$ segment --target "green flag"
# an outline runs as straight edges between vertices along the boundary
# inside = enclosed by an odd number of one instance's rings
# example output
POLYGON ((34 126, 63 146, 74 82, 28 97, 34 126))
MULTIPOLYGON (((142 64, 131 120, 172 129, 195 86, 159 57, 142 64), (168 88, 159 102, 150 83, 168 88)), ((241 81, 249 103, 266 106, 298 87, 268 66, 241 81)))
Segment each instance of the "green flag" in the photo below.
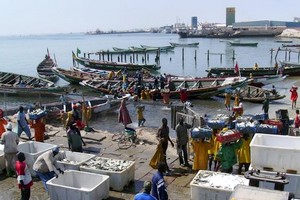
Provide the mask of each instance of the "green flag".
POLYGON ((78 47, 77 50, 77 57, 79 53, 80 55, 81 53, 81 51, 78 47))

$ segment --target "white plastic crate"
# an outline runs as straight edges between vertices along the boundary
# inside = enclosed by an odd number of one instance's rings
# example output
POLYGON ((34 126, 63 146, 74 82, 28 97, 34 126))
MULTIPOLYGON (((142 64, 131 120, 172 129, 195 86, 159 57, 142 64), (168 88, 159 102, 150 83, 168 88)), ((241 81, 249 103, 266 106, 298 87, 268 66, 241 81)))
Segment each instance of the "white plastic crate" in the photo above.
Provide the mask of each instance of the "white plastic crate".
POLYGON ((225 173, 208 171, 204 170, 199 170, 199 171, 191 182, 190 184, 191 196, 191 200, 228 200, 234 189, 238 184, 248 185, 249 181, 247 179, 240 175, 234 175, 225 173))
POLYGON ((30 170, 32 176, 37 176, 32 168, 34 163, 38 157, 39 156, 45 152, 52 149, 57 147, 57 145, 46 143, 38 142, 34 141, 30 141, 28 142, 22 143, 18 145, 18 151, 22 152, 25 154, 26 162, 30 170))
POLYGON ((4 151, 2 150, 0 150, 0 174, 2 174, 4 169, 6 168, 5 164, 4 151))
MULTIPOLYGON (((110 186, 112 190, 118 191, 122 191, 124 187, 124 186, 128 185, 130 181, 134 180, 135 170, 135 162, 133 161, 129 161, 128 160, 129 164, 127 168, 122 170, 123 171, 112 171, 100 169, 93 168, 85 165, 81 165, 80 168, 81 171, 84 171, 99 174, 108 175, 110 178, 110 186)), ((99 157, 95 157, 95 158, 90 160, 90 161, 97 162, 96 160, 99 159, 115 161, 122 161, 124 160, 119 160, 107 158, 99 157)))
POLYGON ((288 200, 289 194, 290 193, 276 190, 272 190, 255 187, 248 186, 242 185, 238 185, 232 194, 229 199, 232 200, 264 200, 268 199, 273 200, 288 200))
POLYGON ((66 160, 67 161, 61 160, 62 161, 57 161, 58 164, 62 170, 79 170, 79 166, 83 163, 95 157, 95 155, 84 153, 75 152, 69 151, 65 151, 63 152, 62 152, 64 160, 65 158, 66 160))
POLYGON ((275 172, 287 172, 287 170, 295 170, 300 175, 300 159, 296 159, 300 157, 300 137, 281 135, 276 135, 260 134, 256 133, 250 144, 251 154, 251 164, 254 169, 272 168, 275 172))
POLYGON ((86 200, 105 199, 109 197, 109 176, 78 171, 76 170, 68 170, 62 175, 57 178, 53 178, 47 182, 49 194, 51 200, 76 200, 74 199, 86 200))

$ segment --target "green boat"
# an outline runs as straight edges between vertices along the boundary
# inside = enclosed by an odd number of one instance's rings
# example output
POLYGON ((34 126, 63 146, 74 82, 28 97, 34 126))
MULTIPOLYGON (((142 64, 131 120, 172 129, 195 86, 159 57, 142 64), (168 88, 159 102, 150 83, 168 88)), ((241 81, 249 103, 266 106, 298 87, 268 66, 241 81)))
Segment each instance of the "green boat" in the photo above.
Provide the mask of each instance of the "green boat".
POLYGON ((241 42, 231 41, 229 42, 231 46, 244 46, 257 47, 258 43, 256 42, 241 42))
POLYGON ((191 43, 174 43, 170 42, 170 45, 174 47, 197 47, 199 44, 199 42, 191 43))
POLYGON ((163 52, 166 51, 171 51, 176 47, 170 46, 172 45, 158 47, 154 46, 142 45, 140 45, 141 47, 146 49, 146 51, 155 51, 159 50, 163 52))
POLYGON ((154 64, 149 65, 145 64, 127 63, 119 62, 105 61, 90 59, 76 56, 74 52, 72 52, 73 60, 82 65, 86 67, 102 70, 116 71, 125 69, 129 71, 135 71, 143 69, 147 70, 152 72, 153 71, 159 70, 161 67, 154 64))

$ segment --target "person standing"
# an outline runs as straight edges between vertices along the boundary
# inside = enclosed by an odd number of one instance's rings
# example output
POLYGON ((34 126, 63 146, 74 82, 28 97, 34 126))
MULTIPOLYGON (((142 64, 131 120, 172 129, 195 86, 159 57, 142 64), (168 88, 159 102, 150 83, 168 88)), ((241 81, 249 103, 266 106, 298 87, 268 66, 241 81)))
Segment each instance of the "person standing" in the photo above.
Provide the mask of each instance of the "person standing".
POLYGON ((160 162, 158 165, 158 171, 153 175, 152 182, 153 185, 152 194, 156 199, 161 200, 168 200, 168 195, 167 190, 164 179, 163 174, 166 172, 167 168, 166 164, 164 162, 160 162))
POLYGON ((251 136, 250 138, 249 134, 243 134, 243 137, 241 138, 242 142, 242 144, 240 148, 238 149, 237 154, 238 159, 239 163, 238 174, 242 175, 241 174, 243 165, 245 167, 245 171, 246 173, 249 169, 249 168, 251 161, 250 152, 250 148, 251 136))
POLYGON ((18 130, 18 134, 19 138, 21 134, 22 134, 23 130, 29 139, 30 140, 32 140, 31 136, 31 132, 28 125, 28 120, 27 122, 26 116, 24 112, 24 109, 21 105, 19 108, 19 112, 17 114, 18 130))
POLYGON ((231 94, 228 92, 226 92, 225 95, 225 102, 224 103, 227 110, 230 111, 231 98, 231 94))
POLYGON ((151 192, 152 187, 152 183, 149 181, 145 181, 144 184, 143 188, 143 192, 141 193, 136 194, 134 198, 134 200, 158 200, 155 197, 150 194, 151 192))
POLYGON ((48 192, 48 188, 46 182, 54 177, 58 178, 58 173, 59 173, 63 174, 64 172, 59 168, 57 169, 55 165, 55 162, 57 158, 56 156, 57 156, 59 152, 59 148, 57 147, 53 149, 48 151, 47 151, 39 156, 33 165, 33 169, 42 181, 45 188, 46 192, 48 192))
POLYGON ((203 139, 202 138, 200 139, 193 139, 191 143, 195 154, 194 158, 194 162, 192 168, 194 170, 206 170, 208 165, 208 157, 209 159, 208 152, 211 147, 212 147, 213 143, 207 142, 203 139))
POLYGON ((119 114, 118 119, 119 123, 123 123, 124 127, 126 128, 128 124, 132 123, 132 121, 130 117, 129 112, 126 106, 126 100, 124 99, 122 99, 119 110, 119 114))
POLYGON ((5 124, 6 126, 8 122, 7 121, 4 117, 4 115, 3 117, 4 113, 2 109, 0 109, 0 139, 2 135, 5 131, 5 124))
POLYGON ((237 163, 237 161, 236 150, 240 148, 242 144, 242 140, 240 138, 240 140, 234 143, 229 143, 231 142, 226 143, 222 143, 221 149, 218 151, 217 155, 217 159, 219 159, 221 163, 221 172, 228 173, 232 173, 233 167, 233 165, 237 163))
POLYGON ((172 146, 173 147, 174 147, 174 143, 172 141, 169 136, 169 128, 167 124, 168 122, 166 118, 163 118, 162 121, 162 125, 159 129, 156 136, 159 142, 162 146, 163 152, 163 160, 165 164, 166 170, 169 174, 170 171, 169 166, 168 168, 166 157, 166 153, 168 146, 168 142, 170 142, 172 146))
POLYGON ((143 112, 145 108, 144 106, 137 106, 137 112, 138 126, 144 126, 144 124, 146 120, 144 117, 143 112))
POLYGON ((31 127, 34 128, 35 134, 35 141, 42 142, 44 142, 45 125, 43 122, 43 118, 39 118, 35 120, 32 120, 31 127))
POLYGON ((28 167, 25 161, 25 157, 24 153, 20 152, 18 153, 17 154, 17 160, 15 165, 17 177, 18 184, 21 191, 21 200, 29 200, 31 191, 30 189, 33 184, 32 178, 28 167))
POLYGON ((296 115, 294 121, 294 126, 295 128, 299 128, 300 126, 300 120, 299 111, 297 108, 296 113, 296 115))
POLYGON ((8 123, 7 127, 7 131, 2 134, 1 138, 1 142, 4 146, 4 155, 5 159, 6 169, 7 176, 11 176, 14 174, 15 170, 16 153, 18 152, 17 146, 19 142, 19 138, 17 134, 18 133, 13 132, 12 129, 13 128, 11 123, 8 123))
POLYGON ((83 152, 82 145, 83 143, 84 147, 86 145, 81 136, 80 131, 76 126, 76 124, 71 124, 69 127, 68 131, 67 129, 67 134, 69 150, 71 150, 73 152, 83 152))
MULTIPOLYGON (((192 125, 185 123, 183 118, 182 117, 179 119, 179 123, 177 124, 175 128, 177 139, 177 146, 179 158, 180 165, 182 166, 191 167, 191 166, 188 162, 187 146, 189 139, 188 133, 188 129, 192 128, 193 125, 192 125)), ((194 120, 193 121, 194 123, 194 120)))
POLYGON ((294 85, 290 90, 291 93, 291 97, 290 98, 292 102, 292 109, 296 108, 296 104, 298 96, 297 89, 296 85, 295 87, 294 85))
POLYGON ((270 98, 266 97, 263 102, 263 104, 262 109, 265 115, 265 119, 268 119, 269 103, 269 99, 270 98))

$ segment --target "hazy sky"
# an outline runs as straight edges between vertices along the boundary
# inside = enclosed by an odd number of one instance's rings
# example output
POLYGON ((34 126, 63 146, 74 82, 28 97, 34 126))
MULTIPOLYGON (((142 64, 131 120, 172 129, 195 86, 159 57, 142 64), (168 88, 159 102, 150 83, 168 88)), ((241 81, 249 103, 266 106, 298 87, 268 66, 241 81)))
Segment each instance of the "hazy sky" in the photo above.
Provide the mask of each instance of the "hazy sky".
POLYGON ((300 0, 205 0, 108 0, 0 0, 1 9, 0 16, 0 35, 21 35, 34 34, 57 33, 82 32, 91 31, 98 28, 105 31, 112 30, 126 30, 136 28, 145 28, 158 27, 166 25, 171 25, 177 22, 181 22, 191 25, 191 16, 197 16, 199 22, 216 22, 225 23, 226 7, 236 7, 236 22, 242 21, 263 20, 293 21, 293 17, 300 16, 299 7, 300 9, 300 0))

